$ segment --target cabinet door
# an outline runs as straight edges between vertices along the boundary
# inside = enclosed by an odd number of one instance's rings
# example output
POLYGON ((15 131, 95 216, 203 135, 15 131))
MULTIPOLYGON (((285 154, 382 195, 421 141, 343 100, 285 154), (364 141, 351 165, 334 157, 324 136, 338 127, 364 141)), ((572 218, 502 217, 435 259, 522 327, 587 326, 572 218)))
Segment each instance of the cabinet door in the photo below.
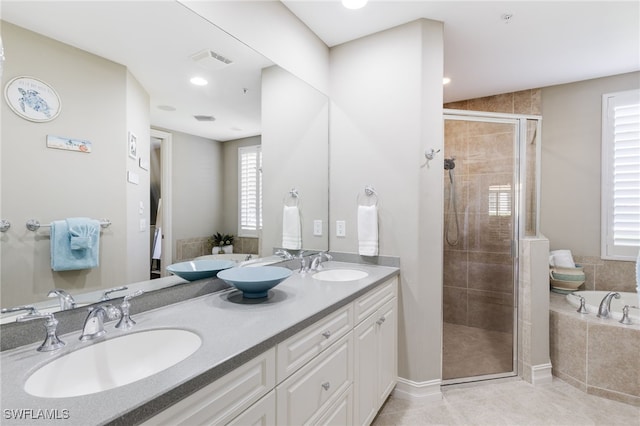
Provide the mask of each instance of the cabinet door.
POLYGON ((382 307, 375 316, 378 329, 378 376, 379 380, 377 385, 379 405, 383 404, 393 389, 397 381, 397 299, 393 299, 382 307))
POLYGON ((354 424, 359 425, 369 425, 378 411, 378 341, 377 330, 378 326, 376 322, 378 318, 373 314, 357 326, 354 330, 355 347, 354 354, 354 377, 355 389, 354 424))
POLYGON ((382 306, 357 326, 354 330, 355 347, 354 352, 354 406, 354 425, 368 425, 372 422, 383 403, 393 389, 397 381, 397 299, 393 298, 382 306))

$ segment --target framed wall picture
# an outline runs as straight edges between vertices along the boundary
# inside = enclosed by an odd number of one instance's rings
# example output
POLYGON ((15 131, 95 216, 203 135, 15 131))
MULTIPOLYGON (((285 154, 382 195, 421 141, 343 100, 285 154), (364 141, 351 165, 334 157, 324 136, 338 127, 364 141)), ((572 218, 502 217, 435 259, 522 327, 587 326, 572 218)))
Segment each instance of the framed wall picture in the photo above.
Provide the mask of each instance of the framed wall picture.
POLYGON ((128 136, 128 153, 129 157, 133 159, 137 159, 138 158, 137 149, 137 138, 135 134, 129 131, 128 136))
POLYGON ((5 99, 11 110, 19 116, 27 120, 35 122, 47 122, 56 118, 59 114, 61 110, 61 101, 56 91, 51 86, 44 82, 35 78, 26 76, 19 76, 11 80, 6 84, 4 92, 5 99))

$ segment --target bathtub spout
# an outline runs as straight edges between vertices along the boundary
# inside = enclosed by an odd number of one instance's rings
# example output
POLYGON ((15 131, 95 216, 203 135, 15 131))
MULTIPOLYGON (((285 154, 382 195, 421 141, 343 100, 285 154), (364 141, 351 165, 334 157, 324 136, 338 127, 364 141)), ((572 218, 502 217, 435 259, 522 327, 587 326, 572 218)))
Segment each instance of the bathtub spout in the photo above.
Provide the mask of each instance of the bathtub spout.
POLYGON ((608 292, 602 300, 599 306, 597 317, 605 319, 610 317, 610 306, 612 298, 620 299, 620 294, 616 292, 608 292))

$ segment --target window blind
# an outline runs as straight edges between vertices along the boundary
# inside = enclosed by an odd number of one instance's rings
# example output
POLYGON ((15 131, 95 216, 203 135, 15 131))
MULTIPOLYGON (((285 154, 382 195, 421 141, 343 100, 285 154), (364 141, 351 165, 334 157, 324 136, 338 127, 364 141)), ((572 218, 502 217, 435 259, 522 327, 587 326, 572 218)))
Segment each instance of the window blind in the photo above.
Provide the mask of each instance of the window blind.
POLYGON ((262 227, 262 182, 261 177, 262 157, 260 145, 253 146, 241 147, 238 150, 238 183, 239 181, 238 192, 239 205, 238 212, 239 216, 238 221, 238 236, 258 236, 258 232, 262 227))
POLYGON ((629 91, 612 94, 608 94, 603 97, 603 110, 607 113, 603 119, 603 228, 603 257, 610 258, 635 260, 640 246, 640 91, 629 91))

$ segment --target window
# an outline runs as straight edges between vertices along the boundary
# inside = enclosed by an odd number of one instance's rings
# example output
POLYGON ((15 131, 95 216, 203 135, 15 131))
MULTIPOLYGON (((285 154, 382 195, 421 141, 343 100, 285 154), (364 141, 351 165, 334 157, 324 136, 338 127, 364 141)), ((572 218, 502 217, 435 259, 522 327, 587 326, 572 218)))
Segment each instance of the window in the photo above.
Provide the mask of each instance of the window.
POLYGON ((258 233, 262 226, 262 183, 261 176, 262 158, 261 147, 258 145, 238 148, 238 195, 239 201, 238 216, 238 235, 246 237, 258 237, 258 233))
POLYGON ((502 185, 489 185, 489 201, 488 205, 489 209, 489 216, 511 216, 511 184, 506 184, 502 185))
POLYGON ((602 225, 601 234, 603 259, 635 260, 640 246, 640 89, 603 95, 602 174, 602 225))

